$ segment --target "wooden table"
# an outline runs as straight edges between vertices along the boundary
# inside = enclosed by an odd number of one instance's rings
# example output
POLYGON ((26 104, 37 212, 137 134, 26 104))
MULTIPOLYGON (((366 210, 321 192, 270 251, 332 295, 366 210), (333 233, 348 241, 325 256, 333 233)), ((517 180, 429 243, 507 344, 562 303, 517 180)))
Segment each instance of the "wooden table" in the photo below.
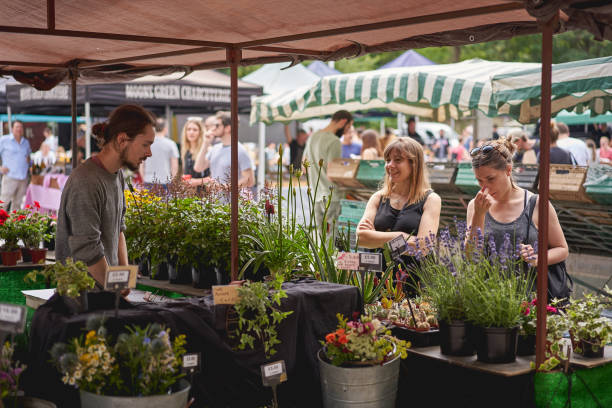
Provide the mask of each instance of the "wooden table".
POLYGON ((199 289, 187 284, 172 284, 167 281, 157 280, 149 279, 151 278, 141 277, 143 278, 138 278, 137 283, 151 287, 173 292, 189 296, 199 297, 208 295, 212 291, 209 289, 199 289))

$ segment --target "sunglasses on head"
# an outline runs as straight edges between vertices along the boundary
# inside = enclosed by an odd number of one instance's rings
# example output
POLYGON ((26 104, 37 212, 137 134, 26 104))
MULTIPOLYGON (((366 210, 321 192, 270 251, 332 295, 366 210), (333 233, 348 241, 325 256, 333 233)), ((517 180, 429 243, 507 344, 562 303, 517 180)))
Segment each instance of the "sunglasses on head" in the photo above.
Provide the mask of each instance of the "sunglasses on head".
POLYGON ((480 151, 481 152, 484 154, 486 154, 494 150, 495 148, 494 146, 490 145, 487 145, 483 146, 474 148, 470 151, 470 155, 473 157, 477 155, 480 151))

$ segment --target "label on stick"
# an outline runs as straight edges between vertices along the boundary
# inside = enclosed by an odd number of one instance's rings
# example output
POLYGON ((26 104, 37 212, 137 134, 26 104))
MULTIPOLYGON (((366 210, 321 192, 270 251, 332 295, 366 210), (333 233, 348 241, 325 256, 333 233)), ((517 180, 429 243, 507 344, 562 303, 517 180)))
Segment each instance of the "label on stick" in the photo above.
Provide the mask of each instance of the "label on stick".
POLYGON ((212 287, 213 299, 214 305, 221 304, 226 304, 231 305, 237 303, 239 299, 238 286, 234 285, 217 285, 212 287))
POLYGON ((395 258, 407 251, 407 244, 405 239, 403 235, 400 235, 395 238, 391 240, 386 243, 390 251, 392 258, 395 258))
POLYGON ((377 272, 382 271, 382 254, 378 253, 359 253, 359 271, 366 271, 377 272))
POLYGON ((117 291, 135 287, 137 270, 137 266, 133 265, 124 265, 120 266, 112 266, 107 270, 104 288, 109 291, 117 291))
POLYGON ((188 353, 183 356, 183 360, 182 365, 183 371, 188 374, 193 374, 200 371, 201 359, 201 353, 188 353))
POLYGON ((359 258, 359 253, 343 252, 339 252, 336 261, 336 265, 337 269, 346 270, 353 270, 355 271, 359 270, 360 263, 359 258))
POLYGON ((261 366, 262 381, 264 386, 272 386, 277 385, 287 380, 287 376, 285 364, 284 359, 276 362, 264 365, 261 366))
POLYGON ((0 330, 1 332, 17 334, 23 332, 25 327, 26 313, 24 306, 8 304, 0 304, 0 330))

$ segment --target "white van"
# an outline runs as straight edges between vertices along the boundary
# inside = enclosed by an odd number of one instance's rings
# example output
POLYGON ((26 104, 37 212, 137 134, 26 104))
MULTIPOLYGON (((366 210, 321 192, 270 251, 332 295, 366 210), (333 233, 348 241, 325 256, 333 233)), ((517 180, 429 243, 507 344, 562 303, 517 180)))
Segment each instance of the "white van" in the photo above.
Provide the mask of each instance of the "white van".
POLYGON ((448 125, 444 123, 432 122, 423 122, 419 121, 416 125, 416 130, 421 136, 424 140, 426 144, 431 146, 439 136, 439 133, 441 129, 444 131, 446 137, 449 141, 451 147, 457 146, 459 142, 459 137, 457 133, 448 125))

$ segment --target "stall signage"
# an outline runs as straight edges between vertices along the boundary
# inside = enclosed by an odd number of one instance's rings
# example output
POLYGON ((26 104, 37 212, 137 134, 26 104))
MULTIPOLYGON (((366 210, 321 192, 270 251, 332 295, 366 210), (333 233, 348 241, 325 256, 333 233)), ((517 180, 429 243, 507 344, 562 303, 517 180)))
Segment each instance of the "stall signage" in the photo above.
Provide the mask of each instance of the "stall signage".
POLYGON ((263 383, 264 386, 274 386, 286 381, 287 377, 286 369, 284 359, 276 362, 264 365, 261 366, 261 371, 263 383))
POLYGON ((184 373, 189 374, 194 374, 200 371, 201 359, 201 353, 188 353, 183 356, 182 368, 184 373))
POLYGON ((359 270, 364 271, 377 272, 382 271, 382 254, 378 253, 359 253, 359 270))
POLYGON ((387 245, 390 251, 392 258, 397 258, 407 250, 407 244, 405 239, 403 235, 401 235, 387 242, 386 246, 387 245))
POLYGON ((15 334, 24 332, 26 315, 25 306, 7 304, 0 304, 0 331, 6 333, 11 333, 15 334))
POLYGON ((223 304, 227 304, 231 305, 237 303, 239 299, 238 286, 234 285, 218 285, 216 286, 212 286, 213 299, 214 305, 223 304))
POLYGON ((357 271, 360 267, 360 262, 359 253, 343 252, 339 252, 337 256, 336 263, 336 268, 342 270, 352 270, 357 271))
POLYGON ((137 266, 114 266, 109 268, 107 272, 106 277, 104 288, 109 291, 118 291, 130 288, 135 286, 135 279, 132 279, 132 276, 136 277, 137 266))

